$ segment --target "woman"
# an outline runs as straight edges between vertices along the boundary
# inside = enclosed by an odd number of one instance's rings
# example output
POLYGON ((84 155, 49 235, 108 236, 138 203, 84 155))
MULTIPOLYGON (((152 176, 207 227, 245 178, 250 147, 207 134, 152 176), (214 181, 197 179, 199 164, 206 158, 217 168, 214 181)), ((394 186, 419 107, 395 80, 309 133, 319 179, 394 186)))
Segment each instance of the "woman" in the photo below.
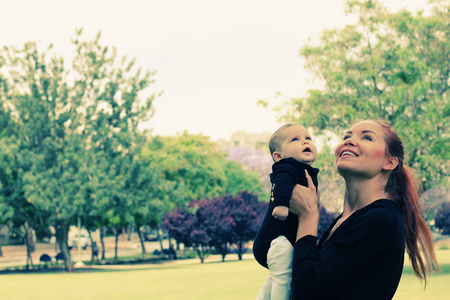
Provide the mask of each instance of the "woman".
POLYGON ((294 299, 391 299, 395 293, 402 273, 404 258, 405 243, 414 271, 419 278, 426 280, 426 274, 434 265, 438 267, 433 248, 433 242, 429 228, 420 215, 418 204, 418 187, 412 172, 403 165, 403 146, 397 134, 385 123, 378 121, 364 121, 353 126, 345 135, 342 143, 338 145, 335 151, 335 164, 338 171, 345 181, 346 187, 342 214, 333 223, 316 246, 316 239, 319 216, 315 189, 310 180, 309 188, 297 185, 294 189, 289 209, 299 217, 297 241, 294 247, 293 277, 292 284, 294 299))

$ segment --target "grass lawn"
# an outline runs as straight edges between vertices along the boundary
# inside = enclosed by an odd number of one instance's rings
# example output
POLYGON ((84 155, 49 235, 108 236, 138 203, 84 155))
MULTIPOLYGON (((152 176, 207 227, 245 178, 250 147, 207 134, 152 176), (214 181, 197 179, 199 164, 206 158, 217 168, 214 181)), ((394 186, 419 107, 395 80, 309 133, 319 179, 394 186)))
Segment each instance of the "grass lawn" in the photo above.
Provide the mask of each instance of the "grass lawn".
MULTIPOLYGON (((0 291, 1 299, 66 299, 132 299, 187 300, 191 299, 200 300, 216 300, 233 299, 240 300, 255 299, 261 286, 268 273, 253 260, 231 261, 236 257, 229 255, 227 263, 207 261, 200 265, 199 260, 140 266, 119 266, 115 269, 92 271, 76 271, 70 274, 61 272, 55 273, 21 274, 0 275, 1 285, 0 291)), ((430 276, 426 290, 424 291, 419 280, 415 277, 409 264, 405 266, 404 272, 395 300, 431 299, 435 300, 444 299, 450 299, 450 250, 438 250, 438 258, 443 270, 443 274, 434 274, 430 276)))

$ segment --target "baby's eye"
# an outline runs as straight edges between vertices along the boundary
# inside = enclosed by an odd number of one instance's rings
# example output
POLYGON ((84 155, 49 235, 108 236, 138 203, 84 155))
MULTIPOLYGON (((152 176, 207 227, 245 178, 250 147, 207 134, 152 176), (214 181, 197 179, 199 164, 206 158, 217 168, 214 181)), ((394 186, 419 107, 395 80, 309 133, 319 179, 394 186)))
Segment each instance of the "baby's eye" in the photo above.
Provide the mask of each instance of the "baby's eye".
POLYGON ((304 138, 307 140, 313 140, 311 139, 313 138, 309 137, 304 138))
POLYGON ((293 141, 297 141, 300 140, 296 137, 295 137, 291 140, 293 141))

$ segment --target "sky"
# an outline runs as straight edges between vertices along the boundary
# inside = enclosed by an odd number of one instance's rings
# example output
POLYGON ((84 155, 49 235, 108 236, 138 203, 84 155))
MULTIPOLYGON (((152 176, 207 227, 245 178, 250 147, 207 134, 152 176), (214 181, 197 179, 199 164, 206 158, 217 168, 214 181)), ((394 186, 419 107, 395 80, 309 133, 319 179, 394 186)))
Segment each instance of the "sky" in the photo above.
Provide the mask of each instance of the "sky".
MULTIPOLYGON (((156 71, 151 91, 164 93, 154 101, 155 114, 145 126, 157 135, 170 136, 186 131, 192 134, 203 134, 214 140, 222 138, 228 140, 233 132, 242 130, 252 133, 273 132, 280 126, 273 111, 256 104, 258 99, 268 100, 271 105, 278 104, 291 98, 304 96, 309 89, 315 86, 311 75, 303 67, 303 60, 298 56, 300 48, 310 40, 317 41, 319 35, 326 29, 340 28, 354 21, 351 17, 345 16, 343 0, 229 0, 225 1, 205 0, 82 0, 74 1, 52 0, 22 0, 8 1, 2 0, 0 8, 0 46, 7 45, 21 46, 28 41, 35 41, 44 46, 53 43, 55 52, 67 58, 72 57, 73 47, 70 42, 77 28, 83 28, 85 39, 93 39, 100 30, 103 45, 116 46, 119 56, 136 57, 136 64, 145 70, 156 71)), ((404 7, 411 11, 426 7, 426 0, 382 0, 392 12, 404 7)))

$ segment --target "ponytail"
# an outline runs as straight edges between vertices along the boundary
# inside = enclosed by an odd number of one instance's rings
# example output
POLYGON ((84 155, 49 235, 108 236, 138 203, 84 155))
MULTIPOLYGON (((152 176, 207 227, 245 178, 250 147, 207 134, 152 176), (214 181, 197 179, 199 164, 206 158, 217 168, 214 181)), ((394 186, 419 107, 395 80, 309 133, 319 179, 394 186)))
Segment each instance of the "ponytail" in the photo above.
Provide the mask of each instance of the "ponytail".
POLYGON ((426 222, 422 217, 419 205, 419 193, 421 190, 421 186, 414 173, 409 167, 401 166, 398 169, 391 173, 386 190, 390 195, 394 201, 398 203, 401 209, 405 228, 406 250, 411 262, 415 274, 420 280, 424 280, 426 285, 426 276, 434 267, 439 268, 434 251, 433 239, 429 228, 426 222))
POLYGON ((404 152, 402 143, 396 132, 388 125, 381 121, 375 121, 383 127, 385 135, 385 139, 387 147, 387 154, 398 159, 398 165, 390 174, 385 190, 391 197, 395 201, 400 205, 405 228, 406 250, 410 259, 415 274, 420 280, 424 280, 426 285, 426 276, 433 268, 440 269, 435 255, 432 234, 426 222, 421 215, 421 211, 419 205, 419 196, 422 189, 420 182, 412 169, 403 165, 404 152))

